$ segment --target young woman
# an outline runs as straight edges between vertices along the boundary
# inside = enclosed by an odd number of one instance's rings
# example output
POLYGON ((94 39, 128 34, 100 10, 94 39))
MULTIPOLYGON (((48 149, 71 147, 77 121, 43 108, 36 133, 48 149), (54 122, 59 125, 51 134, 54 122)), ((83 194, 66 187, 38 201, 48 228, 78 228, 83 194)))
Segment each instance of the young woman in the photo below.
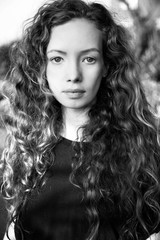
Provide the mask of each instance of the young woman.
POLYGON ((131 52, 127 33, 122 26, 116 24, 108 10, 99 3, 86 3, 80 0, 57 0, 44 5, 40 9, 26 29, 22 40, 13 48, 12 55, 13 66, 10 76, 10 85, 4 89, 6 97, 10 99, 11 112, 10 116, 6 116, 5 120, 8 130, 7 144, 2 157, 1 169, 3 173, 2 191, 7 203, 7 207, 9 215, 9 235, 12 225, 16 239, 33 240, 65 240, 144 240, 160 230, 160 166, 159 162, 160 150, 156 120, 151 112, 140 84, 137 72, 137 65, 131 52))

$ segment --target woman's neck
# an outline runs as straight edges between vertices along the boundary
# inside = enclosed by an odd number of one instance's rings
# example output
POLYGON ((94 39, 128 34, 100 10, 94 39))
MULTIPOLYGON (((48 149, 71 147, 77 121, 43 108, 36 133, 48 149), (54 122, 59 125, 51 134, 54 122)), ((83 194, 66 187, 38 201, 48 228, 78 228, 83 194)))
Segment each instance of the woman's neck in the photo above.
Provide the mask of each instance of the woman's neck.
POLYGON ((70 140, 75 141, 80 141, 82 137, 82 135, 83 129, 80 129, 80 127, 87 123, 88 119, 88 109, 82 109, 84 110, 76 109, 72 109, 67 108, 63 109, 63 128, 61 134, 64 137, 70 140))

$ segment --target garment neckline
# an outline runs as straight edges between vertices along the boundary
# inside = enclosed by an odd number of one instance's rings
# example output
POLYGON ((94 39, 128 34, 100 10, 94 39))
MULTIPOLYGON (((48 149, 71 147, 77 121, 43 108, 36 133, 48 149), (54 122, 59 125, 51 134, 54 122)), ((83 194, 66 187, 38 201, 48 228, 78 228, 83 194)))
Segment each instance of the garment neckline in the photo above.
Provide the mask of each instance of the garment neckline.
POLYGON ((65 138, 65 137, 61 137, 62 141, 68 145, 70 145, 75 141, 65 138))
MULTIPOLYGON (((69 139, 62 136, 61 137, 61 141, 62 139, 63 143, 69 146, 73 144, 78 144, 82 143, 79 141, 69 139)), ((90 142, 82 142, 85 143, 86 144, 90 142)))

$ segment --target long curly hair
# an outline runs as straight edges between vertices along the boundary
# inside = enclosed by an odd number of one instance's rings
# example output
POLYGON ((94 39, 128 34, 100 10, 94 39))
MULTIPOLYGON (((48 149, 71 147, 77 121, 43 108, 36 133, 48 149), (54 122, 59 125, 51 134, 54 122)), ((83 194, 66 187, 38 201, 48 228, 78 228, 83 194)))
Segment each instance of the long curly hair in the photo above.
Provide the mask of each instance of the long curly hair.
POLYGON ((111 210, 113 216, 120 216, 124 219, 119 228, 120 239, 130 240, 135 239, 141 239, 141 234, 148 236, 155 231, 160 222, 160 207, 159 203, 160 191, 160 166, 159 162, 160 150, 156 119, 147 102, 138 77, 138 66, 133 55, 127 31, 114 20, 110 12, 102 5, 98 3, 86 3, 80 0, 57 0, 44 4, 26 26, 23 37, 12 49, 12 68, 10 76, 10 81, 4 90, 6 96, 10 101, 10 115, 5 117, 5 121, 8 131, 6 146, 3 152, 0 169, 3 173, 2 191, 7 203, 10 221, 16 221, 24 205, 28 195, 33 189, 46 183, 45 173, 54 160, 54 148, 61 139, 60 130, 63 124, 61 106, 54 97, 48 85, 46 75, 46 67, 47 63, 46 50, 50 39, 51 29, 75 18, 84 18, 94 23, 103 34, 103 57, 107 70, 107 75, 102 79, 96 102, 88 112, 89 120, 83 127, 83 139, 79 146, 75 143, 73 147, 76 153, 73 163, 73 169, 70 179, 72 183, 81 187, 84 199, 87 203, 88 216, 90 223, 90 227, 87 240, 93 240, 97 239, 100 222, 100 209, 101 201, 105 203, 106 218, 111 210), (86 154, 85 144, 82 143, 89 138, 90 152, 86 154))

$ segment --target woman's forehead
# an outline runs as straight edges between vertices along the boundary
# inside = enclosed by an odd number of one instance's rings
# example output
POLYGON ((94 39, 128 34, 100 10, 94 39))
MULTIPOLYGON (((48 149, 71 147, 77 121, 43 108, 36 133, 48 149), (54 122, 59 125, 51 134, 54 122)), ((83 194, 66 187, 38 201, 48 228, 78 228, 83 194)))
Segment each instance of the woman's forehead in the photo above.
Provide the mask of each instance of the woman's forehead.
POLYGON ((75 19, 71 20, 68 22, 57 26, 52 28, 50 39, 47 50, 48 51, 52 50, 50 49, 66 50, 70 48, 73 49, 82 50, 90 48, 96 48, 100 50, 102 46, 102 34, 100 30, 96 28, 95 24, 87 19, 83 19, 79 18, 81 19, 75 19))

